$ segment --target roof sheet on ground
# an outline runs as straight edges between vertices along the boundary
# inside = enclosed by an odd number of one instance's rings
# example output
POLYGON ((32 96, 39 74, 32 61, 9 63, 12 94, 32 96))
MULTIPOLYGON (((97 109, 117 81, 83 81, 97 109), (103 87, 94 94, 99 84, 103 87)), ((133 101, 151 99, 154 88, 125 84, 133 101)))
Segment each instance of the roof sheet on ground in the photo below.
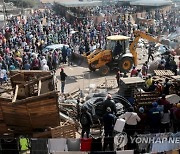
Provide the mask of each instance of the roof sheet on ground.
POLYGON ((124 40, 129 39, 129 37, 121 35, 111 35, 113 36, 108 36, 107 39, 110 40, 124 40))
POLYGON ((131 1, 130 4, 131 5, 148 6, 160 6, 171 5, 172 3, 172 1, 170 0, 153 0, 149 1, 145 0, 138 0, 136 1, 131 1))
POLYGON ((61 5, 62 5, 66 7, 86 7, 97 6, 101 6, 102 5, 102 1, 82 1, 84 2, 78 1, 66 1, 64 2, 57 2, 61 5))

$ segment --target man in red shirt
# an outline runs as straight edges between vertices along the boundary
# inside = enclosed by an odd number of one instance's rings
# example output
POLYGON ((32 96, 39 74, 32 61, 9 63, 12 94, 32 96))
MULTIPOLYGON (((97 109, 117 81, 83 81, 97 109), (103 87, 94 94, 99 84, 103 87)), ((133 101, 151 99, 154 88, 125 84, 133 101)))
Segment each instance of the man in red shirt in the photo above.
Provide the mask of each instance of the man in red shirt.
POLYGON ((131 77, 136 77, 138 73, 138 72, 135 66, 133 66, 133 68, 131 72, 131 76, 130 74, 131 77))
POLYGON ((170 102, 166 100, 166 95, 164 94, 163 93, 162 97, 158 102, 159 105, 163 105, 165 109, 166 107, 169 111, 171 107, 171 106, 170 102))

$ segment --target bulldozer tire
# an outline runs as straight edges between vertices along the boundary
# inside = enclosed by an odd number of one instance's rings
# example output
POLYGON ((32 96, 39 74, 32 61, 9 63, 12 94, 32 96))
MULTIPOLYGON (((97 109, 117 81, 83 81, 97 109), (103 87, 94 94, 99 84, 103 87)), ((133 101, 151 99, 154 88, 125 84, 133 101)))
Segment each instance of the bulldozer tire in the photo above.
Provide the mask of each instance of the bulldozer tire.
POLYGON ((129 72, 133 65, 133 61, 132 58, 126 57, 125 57, 121 59, 119 64, 119 68, 121 72, 129 72))
POLYGON ((107 65, 103 65, 105 66, 100 67, 99 70, 101 76, 104 76, 108 74, 110 70, 110 69, 107 65))
POLYGON ((89 70, 93 72, 97 69, 95 68, 94 68, 90 65, 92 64, 89 65, 89 70))

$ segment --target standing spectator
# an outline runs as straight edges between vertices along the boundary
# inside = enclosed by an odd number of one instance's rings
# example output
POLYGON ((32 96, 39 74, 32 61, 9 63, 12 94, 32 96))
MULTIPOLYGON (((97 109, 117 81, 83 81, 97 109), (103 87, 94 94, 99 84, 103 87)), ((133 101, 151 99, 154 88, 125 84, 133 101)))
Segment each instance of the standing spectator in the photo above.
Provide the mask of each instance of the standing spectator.
POLYGON ((163 94, 168 95, 170 94, 169 90, 170 92, 171 82, 170 84, 168 77, 167 79, 166 77, 165 82, 163 86, 163 94))
POLYGON ((128 110, 128 112, 124 112, 126 113, 122 115, 118 118, 124 118, 126 122, 125 127, 125 132, 127 133, 128 137, 128 149, 132 149, 136 148, 134 146, 130 141, 130 137, 134 135, 137 130, 137 126, 138 122, 140 122, 141 119, 140 118, 137 114, 136 111, 135 113, 133 107, 130 107, 128 110))
POLYGON ((66 77, 68 76, 64 73, 64 69, 62 67, 61 70, 60 74, 61 84, 61 93, 64 93, 65 83, 66 77))
POLYGON ((30 63, 29 65, 28 61, 25 61, 25 63, 23 69, 26 70, 30 70, 31 68, 30 63))
POLYGON ((148 117, 150 126, 150 132, 153 133, 159 133, 160 129, 161 119, 161 114, 159 109, 157 108, 158 104, 157 102, 153 102, 152 106, 153 106, 149 111, 148 117))
POLYGON ((174 131, 176 132, 180 131, 180 103, 177 104, 177 108, 178 109, 174 110, 173 114, 174 124, 173 128, 174 126, 174 131))
POLYGON ((105 136, 103 150, 105 151, 109 143, 109 148, 112 152, 113 148, 113 144, 110 143, 110 145, 107 138, 110 137, 114 136, 113 135, 113 132, 116 119, 116 116, 115 115, 110 112, 112 112, 110 107, 107 107, 105 115, 103 117, 104 130, 105 136))
POLYGON ((49 71, 49 67, 45 62, 42 67, 42 70, 45 71, 49 71))
POLYGON ((148 88, 149 90, 149 88, 152 84, 153 83, 152 76, 150 74, 145 82, 146 88, 148 88))
POLYGON ((62 49, 62 59, 63 57, 62 61, 65 65, 66 63, 67 51, 65 45, 64 45, 62 49))
POLYGON ((90 128, 93 123, 91 114, 89 113, 87 107, 84 106, 81 110, 80 121, 82 128, 81 138, 84 138, 84 133, 86 133, 87 138, 89 138, 90 130, 90 128))
POLYGON ((140 107, 139 110, 138 115, 141 120, 140 121, 138 124, 138 133, 142 134, 143 132, 144 134, 147 124, 147 114, 145 112, 143 107, 140 107))
POLYGON ((109 94, 108 94, 105 101, 103 103, 103 111, 105 115, 107 107, 110 107, 111 108, 111 112, 112 114, 116 114, 116 106, 114 100, 113 100, 111 95, 109 94))
POLYGON ((137 77, 143 78, 141 71, 141 69, 137 69, 137 77))
POLYGON ((171 120, 170 122, 170 110, 167 110, 169 109, 165 107, 163 112, 161 114, 161 133, 168 132, 169 132, 170 124, 171 120))
POLYGON ((40 63, 37 57, 35 55, 35 57, 32 62, 32 70, 39 70, 40 66, 40 63))
POLYGON ((147 76, 148 69, 146 65, 147 64, 143 64, 142 69, 142 74, 143 76, 147 76))
POLYGON ((68 67, 70 65, 72 65, 72 50, 70 46, 69 46, 67 50, 68 63, 68 67))
POLYGON ((119 89, 120 86, 120 77, 122 77, 120 70, 119 69, 116 75, 116 78, 118 86, 119 89))
POLYGON ((137 71, 136 67, 134 65, 130 75, 132 77, 136 77, 138 72, 137 71))

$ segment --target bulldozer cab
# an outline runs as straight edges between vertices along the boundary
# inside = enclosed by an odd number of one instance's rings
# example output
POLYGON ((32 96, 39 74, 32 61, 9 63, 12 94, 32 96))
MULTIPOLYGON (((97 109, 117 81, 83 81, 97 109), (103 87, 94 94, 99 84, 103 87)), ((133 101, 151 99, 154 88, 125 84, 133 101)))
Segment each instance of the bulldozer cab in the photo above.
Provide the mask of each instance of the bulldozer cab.
POLYGON ((106 50, 111 50, 112 52, 112 54, 113 58, 120 57, 124 54, 128 52, 129 52, 129 37, 128 37, 121 35, 114 35, 112 36, 108 36, 107 39, 106 50))

